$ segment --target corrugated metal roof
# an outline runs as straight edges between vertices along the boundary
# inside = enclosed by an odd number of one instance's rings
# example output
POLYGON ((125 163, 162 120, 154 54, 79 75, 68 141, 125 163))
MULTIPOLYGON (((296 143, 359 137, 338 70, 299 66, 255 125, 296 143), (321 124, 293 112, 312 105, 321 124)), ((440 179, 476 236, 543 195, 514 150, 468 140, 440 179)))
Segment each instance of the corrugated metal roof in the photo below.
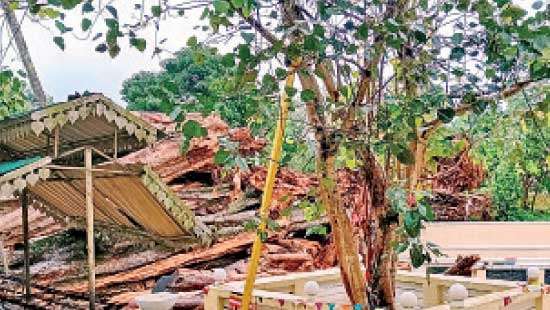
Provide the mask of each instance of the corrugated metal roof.
POLYGON ((163 133, 140 118, 119 106, 103 95, 92 95, 28 112, 0 121, 0 160, 20 159, 33 156, 44 156, 52 154, 55 132, 59 130, 59 153, 85 145, 91 145, 107 154, 114 154, 114 136, 117 131, 118 140, 118 153, 129 152, 143 147, 156 141, 163 133))
MULTIPOLYGON (((93 168, 93 201, 96 221, 104 224, 132 230, 145 232, 153 236, 174 240, 191 239, 209 242, 200 222, 196 220, 194 214, 160 179, 155 173, 146 166, 140 165, 123 165, 115 163, 105 163, 93 168)), ((9 195, 26 187, 38 208, 60 221, 75 225, 83 225, 86 214, 85 185, 85 169, 55 165, 50 157, 46 157, 0 176, 0 193, 9 195)))

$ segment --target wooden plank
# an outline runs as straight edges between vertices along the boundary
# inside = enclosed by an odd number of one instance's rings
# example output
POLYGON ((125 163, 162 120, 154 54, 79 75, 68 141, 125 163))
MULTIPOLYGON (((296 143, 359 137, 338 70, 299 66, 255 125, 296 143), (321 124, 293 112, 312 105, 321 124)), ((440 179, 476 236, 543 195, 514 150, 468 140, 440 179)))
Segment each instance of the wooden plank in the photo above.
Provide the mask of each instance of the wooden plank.
POLYGON ((24 277, 25 297, 25 301, 27 304, 31 302, 30 263, 29 235, 28 214, 28 206, 29 202, 28 195, 28 191, 25 187, 22 192, 20 197, 21 201, 22 215, 23 240, 24 246, 24 277))
MULTIPOLYGON (((174 272, 176 269, 206 261, 210 261, 224 256, 242 251, 251 245, 255 237, 255 233, 243 233, 227 240, 217 243, 210 247, 206 248, 198 248, 191 252, 175 255, 132 270, 110 275, 99 279, 96 286, 98 290, 106 290, 115 285, 123 283, 127 284, 151 279, 174 272)), ((69 284, 61 289, 69 292, 78 293, 85 291, 86 287, 83 283, 77 284, 69 284)))
POLYGON ((114 133, 113 150, 113 157, 114 159, 118 159, 118 128, 119 127, 115 126, 114 133))
POLYGON ((3 266, 4 272, 5 275, 9 275, 9 267, 8 254, 8 250, 4 247, 4 243, 2 238, 0 238, 0 254, 2 257, 3 266))
POLYGON ((59 131, 59 126, 55 126, 57 127, 54 130, 54 144, 53 149, 54 147, 53 153, 53 157, 56 158, 59 156, 59 146, 60 142, 59 131))
POLYGON ((88 147, 84 151, 85 155, 86 177, 86 211, 87 233, 88 266, 89 278, 88 288, 89 292, 89 309, 95 309, 95 255, 94 232, 94 217, 93 196, 92 163, 92 149, 88 147))

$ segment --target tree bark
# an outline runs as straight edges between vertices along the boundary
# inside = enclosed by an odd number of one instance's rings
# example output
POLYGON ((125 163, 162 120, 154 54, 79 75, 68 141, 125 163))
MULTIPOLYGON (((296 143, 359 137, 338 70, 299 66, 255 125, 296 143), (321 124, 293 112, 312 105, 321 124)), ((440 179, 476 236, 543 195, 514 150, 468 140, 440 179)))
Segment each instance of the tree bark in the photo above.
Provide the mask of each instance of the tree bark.
POLYGON ((347 293, 353 304, 366 304, 366 283, 361 267, 357 249, 357 244, 353 234, 353 230, 349 219, 344 209, 341 207, 337 189, 337 182, 335 166, 336 155, 332 152, 327 152, 326 148, 322 147, 321 149, 325 156, 321 156, 319 166, 319 175, 321 176, 320 187, 320 199, 326 210, 332 227, 333 240, 337 250, 342 280, 347 293))
POLYGON ((47 98, 39 78, 31 57, 19 23, 13 10, 9 6, 9 0, 1 0, 7 22, 10 28, 14 42, 17 48, 19 56, 25 68, 31 88, 40 106, 43 107, 47 105, 47 98))
POLYGON ((368 276, 367 281, 370 290, 368 297, 370 305, 377 307, 386 307, 386 309, 395 309, 395 303, 394 299, 395 293, 394 281, 396 269, 396 255, 394 254, 392 245, 395 237, 395 232, 398 222, 398 218, 397 214, 392 214, 389 204, 386 198, 387 182, 384 176, 384 172, 369 149, 363 149, 360 155, 364 163, 363 169, 366 187, 368 192, 368 196, 366 200, 368 213, 366 222, 363 230, 371 236, 370 243, 368 249, 367 261, 365 262, 368 276))

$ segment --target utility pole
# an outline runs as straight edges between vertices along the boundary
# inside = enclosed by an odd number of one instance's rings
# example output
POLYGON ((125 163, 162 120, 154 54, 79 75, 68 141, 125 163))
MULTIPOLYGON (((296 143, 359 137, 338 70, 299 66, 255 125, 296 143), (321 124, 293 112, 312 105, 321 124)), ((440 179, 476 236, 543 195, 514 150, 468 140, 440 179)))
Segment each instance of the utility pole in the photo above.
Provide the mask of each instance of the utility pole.
POLYGON ((25 68, 31 88, 40 106, 45 107, 47 103, 47 98, 28 50, 28 48, 15 13, 9 6, 10 0, 1 0, 3 11, 4 9, 4 15, 8 24, 20 58, 25 68))

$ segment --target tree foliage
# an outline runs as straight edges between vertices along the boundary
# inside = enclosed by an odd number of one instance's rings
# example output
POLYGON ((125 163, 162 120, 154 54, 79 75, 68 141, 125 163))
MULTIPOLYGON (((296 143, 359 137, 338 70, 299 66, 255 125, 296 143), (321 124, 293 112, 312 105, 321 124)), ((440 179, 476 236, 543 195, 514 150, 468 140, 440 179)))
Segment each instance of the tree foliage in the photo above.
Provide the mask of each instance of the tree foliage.
POLYGON ((158 111, 166 113, 180 120, 185 113, 198 112, 205 114, 216 112, 233 127, 249 126, 256 130, 267 127, 268 123, 269 111, 265 111, 272 102, 270 97, 266 97, 261 89, 257 89, 255 83, 236 79, 231 68, 232 63, 222 57, 215 48, 207 47, 201 44, 192 44, 176 54, 174 58, 165 59, 162 63, 162 72, 140 72, 124 82, 121 93, 130 110, 158 111))
POLYGON ((25 92, 25 83, 10 70, 5 70, 0 72, 0 120, 1 120, 8 116, 25 110, 30 107, 29 98, 25 92))
POLYGON ((547 87, 543 87, 517 96, 504 105, 497 108, 492 108, 483 115, 475 116, 471 119, 472 125, 469 131, 477 142, 474 146, 473 153, 487 168, 488 174, 486 185, 492 196, 493 204, 497 209, 499 218, 504 220, 515 219, 518 208, 522 208, 533 211, 537 196, 550 193, 550 175, 548 171, 550 162, 550 114, 547 107, 549 95, 547 87), (537 98, 547 98, 538 102, 539 109, 537 109, 537 98))

